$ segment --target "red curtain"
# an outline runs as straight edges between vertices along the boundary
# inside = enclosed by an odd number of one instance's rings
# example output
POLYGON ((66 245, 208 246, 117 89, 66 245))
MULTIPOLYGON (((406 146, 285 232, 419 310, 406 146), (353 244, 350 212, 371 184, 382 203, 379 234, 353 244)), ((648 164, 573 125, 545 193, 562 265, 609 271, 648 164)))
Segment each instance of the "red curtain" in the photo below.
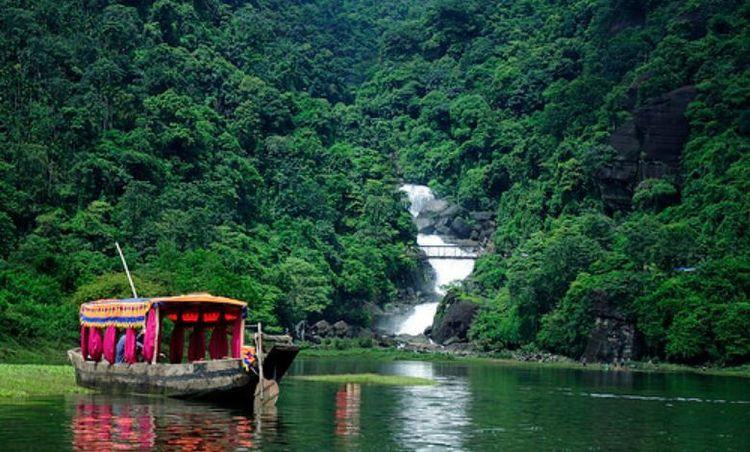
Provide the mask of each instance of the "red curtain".
POLYGON ((125 352, 124 357, 126 363, 132 364, 137 361, 136 344, 136 332, 134 328, 126 328, 125 352))
POLYGON ((214 327, 209 344, 209 352, 211 359, 221 359, 228 356, 227 331, 226 324, 222 322, 214 327))
POLYGON ((232 343, 232 358, 240 358, 243 331, 242 330, 242 318, 238 318, 233 322, 232 343))
POLYGON ((103 353, 104 357, 110 364, 114 364, 115 362, 116 355, 117 331, 115 326, 108 326, 105 331, 104 338, 103 349, 103 353))
POLYGON ((182 321, 177 321, 172 332, 170 340, 170 348, 169 355, 170 363, 181 363, 183 358, 184 338, 184 327, 182 321))
POLYGON ((92 360, 95 361, 100 361, 102 354, 102 340, 101 333, 98 328, 91 326, 93 327, 89 327, 89 341, 88 350, 92 360))
POLYGON ((84 326, 81 326, 80 339, 81 354, 84 360, 88 359, 89 349, 88 345, 89 341, 88 334, 88 327, 84 326))
POLYGON ((144 336, 143 353, 144 361, 150 363, 155 355, 156 351, 158 338, 156 336, 157 330, 158 316, 155 308, 152 308, 149 312, 147 316, 144 336))
POLYGON ((206 349, 205 344, 205 339, 204 328, 202 324, 196 324, 190 337, 188 352, 188 361, 190 362, 202 360, 205 360, 205 353, 206 349))

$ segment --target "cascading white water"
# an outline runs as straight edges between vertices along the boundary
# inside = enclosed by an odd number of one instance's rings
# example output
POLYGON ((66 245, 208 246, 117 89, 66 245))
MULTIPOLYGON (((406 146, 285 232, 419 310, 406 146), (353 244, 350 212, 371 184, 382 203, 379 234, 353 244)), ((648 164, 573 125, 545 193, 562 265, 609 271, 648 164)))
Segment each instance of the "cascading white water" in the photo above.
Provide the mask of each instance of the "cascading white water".
MULTIPOLYGON (((474 259, 447 259, 431 258, 427 261, 434 270, 436 276, 434 291, 440 295, 445 295, 444 286, 453 282, 463 280, 471 274, 474 266, 474 259)), ((422 334, 426 328, 432 325, 438 306, 438 302, 427 302, 415 306, 403 322, 396 327, 395 333, 415 335, 422 334)), ((415 219, 435 197, 429 187, 421 185, 405 184, 399 189, 407 193, 410 203, 409 211, 415 219)), ((433 234, 418 234, 417 241, 418 246, 435 245, 448 245, 440 236, 433 234)))

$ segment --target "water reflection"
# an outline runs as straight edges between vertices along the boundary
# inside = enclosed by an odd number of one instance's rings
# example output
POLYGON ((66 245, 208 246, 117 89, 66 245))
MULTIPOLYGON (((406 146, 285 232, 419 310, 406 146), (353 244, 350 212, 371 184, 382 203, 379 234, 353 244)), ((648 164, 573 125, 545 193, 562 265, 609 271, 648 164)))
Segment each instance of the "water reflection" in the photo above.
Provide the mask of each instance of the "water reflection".
POLYGON ((263 425, 263 432, 274 433, 277 418, 273 412, 264 413, 263 417, 255 418, 208 405, 194 405, 171 400, 125 399, 111 399, 100 396, 83 397, 75 405, 75 412, 71 419, 72 445, 74 450, 83 451, 114 450, 140 450, 157 448, 178 449, 186 451, 199 450, 222 450, 240 448, 253 448, 260 431, 256 426, 263 425))
POLYGON ((336 392, 335 401, 335 434, 340 437, 357 436, 360 432, 361 385, 357 384, 349 383, 343 386, 336 392))
POLYGON ((438 384, 431 386, 406 386, 399 389, 399 422, 401 430, 397 440, 408 449, 422 449, 431 447, 448 448, 452 450, 462 450, 467 447, 465 433, 471 422, 468 413, 468 405, 471 399, 471 394, 466 374, 462 372, 440 371, 436 363, 424 362, 395 362, 389 373, 427 378, 436 380, 438 384))
POLYGON ((117 405, 83 402, 76 405, 71 427, 73 434, 73 449, 81 451, 94 451, 98 450, 131 448, 142 449, 149 449, 155 446, 155 425, 151 407, 147 405, 137 406, 132 406, 128 404, 117 405))

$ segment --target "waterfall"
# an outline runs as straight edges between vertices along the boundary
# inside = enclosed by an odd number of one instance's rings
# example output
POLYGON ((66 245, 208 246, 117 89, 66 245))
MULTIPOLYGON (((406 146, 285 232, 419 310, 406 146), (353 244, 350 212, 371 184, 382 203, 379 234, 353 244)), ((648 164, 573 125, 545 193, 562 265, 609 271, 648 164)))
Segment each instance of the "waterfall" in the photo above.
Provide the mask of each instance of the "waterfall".
MULTIPOLYGON (((440 295, 445 295, 445 285, 462 280, 470 275, 474 266, 474 260, 470 259, 463 260, 431 258, 427 261, 433 269, 436 276, 433 291, 440 295)), ((396 326, 395 333, 415 335, 422 334, 426 328, 432 325, 439 302, 429 302, 416 305, 401 323, 396 326)), ((427 186, 406 184, 399 189, 407 193, 410 203, 409 211, 415 219, 427 207, 430 202, 435 200, 434 194, 427 186)), ((430 234, 417 234, 417 246, 436 245, 443 245, 447 244, 440 235, 430 234)))

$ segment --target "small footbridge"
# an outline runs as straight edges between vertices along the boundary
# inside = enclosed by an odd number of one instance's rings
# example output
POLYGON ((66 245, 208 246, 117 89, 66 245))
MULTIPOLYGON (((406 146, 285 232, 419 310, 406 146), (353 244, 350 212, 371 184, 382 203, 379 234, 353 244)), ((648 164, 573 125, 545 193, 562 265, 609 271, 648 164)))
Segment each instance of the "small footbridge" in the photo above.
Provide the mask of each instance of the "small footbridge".
POLYGON ((484 252, 481 246, 464 246, 453 244, 447 244, 445 245, 421 245, 417 248, 423 252, 418 255, 428 259, 450 259, 475 260, 484 252))

